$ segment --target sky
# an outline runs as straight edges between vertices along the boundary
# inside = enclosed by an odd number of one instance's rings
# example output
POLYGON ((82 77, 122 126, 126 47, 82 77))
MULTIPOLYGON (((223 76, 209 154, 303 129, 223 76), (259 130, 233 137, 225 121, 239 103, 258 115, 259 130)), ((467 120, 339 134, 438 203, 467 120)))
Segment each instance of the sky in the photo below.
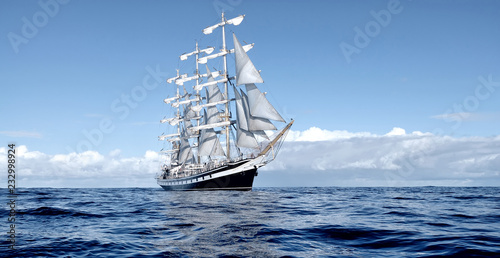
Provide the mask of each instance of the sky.
MULTIPOLYGON (((18 148, 17 187, 157 187, 154 176, 159 170, 158 152, 164 145, 156 139, 166 129, 159 122, 169 110, 162 100, 171 95, 173 86, 164 82, 180 68, 189 72, 195 65, 178 59, 182 53, 193 51, 196 40, 203 46, 221 47, 220 39, 202 34, 202 29, 218 22, 223 9, 229 19, 245 13, 240 26, 227 26, 228 44, 232 47, 231 33, 235 33, 241 42, 256 44, 248 54, 266 82, 260 86, 284 118, 296 120, 280 154, 274 162, 261 169, 253 186, 408 186, 431 185, 464 186, 500 186, 500 15, 500 2, 483 0, 401 1, 390 0, 370 1, 268 1, 230 0, 200 1, 106 1, 58 0, 23 1, 5 0, 0 2, 0 144, 0 166, 6 167, 8 143, 15 143, 18 148)), ((6 177, 1 177, 1 187, 7 187, 6 177)))

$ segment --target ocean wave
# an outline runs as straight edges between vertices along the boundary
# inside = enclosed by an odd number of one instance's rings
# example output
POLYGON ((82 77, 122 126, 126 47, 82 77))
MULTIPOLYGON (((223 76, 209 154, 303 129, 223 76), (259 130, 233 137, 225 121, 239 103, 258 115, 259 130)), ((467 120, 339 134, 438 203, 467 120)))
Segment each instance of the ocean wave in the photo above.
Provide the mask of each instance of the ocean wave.
POLYGON ((22 209, 17 212, 17 214, 21 215, 30 216, 60 216, 83 217, 92 217, 101 218, 105 216, 106 215, 100 214, 96 214, 81 212, 76 210, 70 209, 66 209, 54 207, 37 207, 39 208, 26 209, 22 209))
MULTIPOLYGON (((445 188, 441 187, 405 188, 326 188, 257 188, 249 192, 201 192, 173 193, 151 188, 135 189, 22 189, 16 201, 16 250, 4 254, 12 257, 55 256, 69 256, 130 257, 145 256, 198 257, 229 256, 252 257, 318 257, 339 256, 356 257, 379 256, 387 257, 466 256, 488 257, 500 254, 500 210, 497 201, 500 197, 500 188, 445 188)), ((9 210, 2 206, 0 213, 3 217, 8 216, 9 210)), ((3 246, 9 243, 4 239, 0 239, 3 246)))

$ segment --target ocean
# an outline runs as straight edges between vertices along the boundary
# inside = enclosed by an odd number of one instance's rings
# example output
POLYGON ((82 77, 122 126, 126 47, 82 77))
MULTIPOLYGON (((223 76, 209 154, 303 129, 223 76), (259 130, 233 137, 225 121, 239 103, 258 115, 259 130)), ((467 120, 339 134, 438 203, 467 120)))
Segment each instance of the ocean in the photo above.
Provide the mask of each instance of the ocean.
POLYGON ((450 256, 500 257, 500 187, 419 187, 397 188, 368 187, 356 188, 339 187, 301 188, 255 188, 248 192, 219 191, 167 192, 159 188, 83 189, 30 188, 17 189, 18 196, 15 200, 15 234, 10 237, 8 233, 12 223, 8 221, 10 207, 4 204, 10 201, 7 189, 3 189, 4 194, 0 197, 2 204, 2 250, 0 256, 21 257, 224 257, 415 257, 450 256), (14 250, 9 249, 11 239, 15 240, 14 250))

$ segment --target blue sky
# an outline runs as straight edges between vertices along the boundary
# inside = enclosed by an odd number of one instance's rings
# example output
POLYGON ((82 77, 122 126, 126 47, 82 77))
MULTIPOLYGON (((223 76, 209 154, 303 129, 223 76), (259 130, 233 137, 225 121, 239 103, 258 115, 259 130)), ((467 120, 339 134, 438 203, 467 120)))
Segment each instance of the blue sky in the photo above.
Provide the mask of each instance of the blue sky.
MULTIPOLYGON (((310 127, 333 132, 367 133, 383 136, 395 127, 404 129, 407 135, 415 131, 433 134, 437 137, 496 139, 500 125, 500 15, 500 3, 495 1, 226 1, 43 1, 1 1, 0 6, 0 60, 1 108, 0 143, 14 142, 49 157, 90 149, 107 159, 115 154, 124 159, 144 156, 147 150, 158 151, 162 146, 156 139, 162 131, 159 121, 167 110, 162 100, 171 92, 164 80, 157 82, 150 71, 155 71, 164 78, 173 76, 180 64, 178 55, 193 50, 195 40, 200 40, 201 47, 217 42, 201 33, 202 28, 217 23, 220 9, 224 8, 229 18, 245 13, 246 19, 238 27, 228 27, 228 33, 235 32, 240 40, 256 44, 249 54, 265 80, 263 89, 269 92, 270 99, 285 116, 296 120, 293 129, 296 135, 314 132, 310 127), (145 91, 139 100, 128 106, 122 96, 145 91), (347 55, 341 46, 347 44, 358 49, 357 53, 347 55), (363 31, 369 41, 360 46, 358 31, 363 31), (145 77, 154 88, 140 91, 145 77), (100 138, 94 134, 101 124, 105 131, 100 138), (27 30, 26 20, 36 28, 36 32, 27 30), (86 132, 96 137, 95 144, 85 136, 86 132)), ((275 179, 270 179, 273 185, 280 185, 275 179)))

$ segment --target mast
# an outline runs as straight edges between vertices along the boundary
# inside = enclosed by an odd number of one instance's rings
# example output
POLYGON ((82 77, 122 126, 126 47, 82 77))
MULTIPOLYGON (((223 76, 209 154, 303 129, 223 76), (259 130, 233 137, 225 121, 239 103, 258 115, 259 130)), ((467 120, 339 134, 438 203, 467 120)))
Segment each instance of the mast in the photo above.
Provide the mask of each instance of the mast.
MULTIPOLYGON (((175 162, 178 162, 178 158, 180 151, 180 141, 178 144, 173 141, 170 143, 172 144, 172 148, 178 147, 179 149, 177 153, 177 161, 175 162), (177 145, 179 146, 176 146, 177 145)), ((177 83, 176 95, 177 99, 177 103, 179 103, 180 97, 180 91, 179 86, 177 83)), ((176 109, 176 117, 179 118, 180 116, 180 111, 179 104, 176 109)), ((177 133, 179 136, 180 138, 180 123, 177 123, 177 133)), ((176 78, 180 78, 179 71, 179 69, 177 69, 177 74, 176 78)))
MULTIPOLYGON (((179 143, 171 142, 172 146, 175 147, 175 145, 179 145, 177 146, 179 149, 177 153, 177 161, 175 162, 178 162, 178 158, 180 151, 180 140, 179 143)), ((177 85, 177 97, 178 95, 177 103, 179 103, 180 97, 179 98, 180 94, 179 85, 177 85)), ((181 138, 180 133, 180 123, 177 123, 177 133, 181 138)), ((178 104, 177 109, 176 115, 179 119, 180 115, 180 109, 178 104)), ((177 70, 177 74, 179 74, 179 70, 177 70)), ((179 75, 176 76, 179 77, 179 75)))
MULTIPOLYGON (((241 23, 244 18, 244 14, 239 16, 231 19, 230 20, 226 20, 222 11, 221 18, 221 22, 203 29, 203 34, 212 34, 213 30, 219 27, 222 27, 222 41, 223 43, 221 52, 211 56, 207 56, 201 59, 201 63, 206 63, 208 59, 210 59, 218 57, 223 56, 224 67, 224 71, 223 80, 220 82, 224 81, 224 96, 226 101, 224 115, 223 114, 224 119, 226 138, 226 157, 230 160, 230 123, 230 112, 228 83, 227 82, 229 79, 227 65, 227 59, 226 55, 232 52, 226 49, 225 30, 225 25, 229 24, 237 26, 241 23)), ((254 46, 248 46, 247 49, 250 49, 254 46)))
MULTIPOLYGON (((196 40, 196 50, 195 48, 196 54, 195 58, 196 60, 196 70, 195 72, 198 77, 196 80, 196 86, 200 85, 199 84, 200 79, 199 72, 199 65, 198 61, 199 53, 198 43, 196 40)), ((200 159, 201 159, 199 154, 200 140, 200 135, 198 132, 197 143, 198 148, 197 157, 197 163, 200 163, 200 159)), ((196 104, 199 105, 200 103, 200 97, 199 90, 196 90, 196 97, 197 99, 196 104)), ((197 122, 197 126, 200 126, 200 118, 199 120, 200 112, 198 111, 196 112, 197 122)), ((198 88, 197 86, 196 89, 198 88)))
MULTIPOLYGON (((228 80, 227 61, 227 55, 223 55, 224 71, 224 78, 227 80, 224 82, 225 98, 227 100, 229 100, 228 87, 227 78, 228 80)), ((226 154, 229 162, 230 158, 230 137, 229 133, 230 125, 227 125, 225 129, 226 133, 226 154)), ((222 24, 222 28, 223 52, 226 52, 225 31, 225 23, 224 12, 222 12, 221 19, 222 24)), ((225 102, 225 121, 230 121, 229 112, 229 102, 225 102)))

